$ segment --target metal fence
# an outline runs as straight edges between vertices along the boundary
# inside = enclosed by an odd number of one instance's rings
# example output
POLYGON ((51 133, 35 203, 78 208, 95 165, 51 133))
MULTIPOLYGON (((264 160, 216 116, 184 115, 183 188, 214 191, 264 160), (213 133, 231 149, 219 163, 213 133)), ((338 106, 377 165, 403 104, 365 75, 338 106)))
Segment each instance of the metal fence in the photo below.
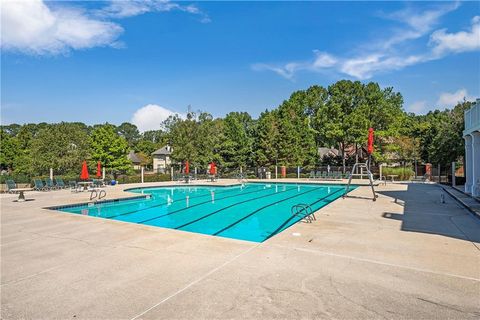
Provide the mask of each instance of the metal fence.
MULTIPOLYGON (((220 179, 262 179, 301 178, 320 177, 329 175, 346 177, 352 170, 352 166, 333 166, 297 167, 291 166, 241 167, 224 167, 219 164, 216 168, 216 177, 220 179)), ((395 180, 426 179, 435 182, 452 184, 452 166, 432 165, 429 176, 426 171, 426 165, 422 164, 412 164, 414 163, 401 166, 382 166, 382 176, 395 176, 395 180)), ((142 177, 142 170, 132 170, 127 174, 119 174, 113 175, 111 172, 106 174, 105 179, 108 183, 115 178, 118 184, 130 183, 153 182, 179 180, 183 179, 185 175, 185 167, 181 165, 173 165, 166 168, 160 172, 143 170, 143 180, 142 177)), ((40 179, 45 180, 50 175, 32 176, 21 174, 7 174, 5 173, 0 175, 0 184, 4 185, 7 179, 13 180, 18 184, 31 185, 34 179, 40 179)), ((192 179, 199 180, 205 180, 209 178, 209 171, 208 167, 190 166, 189 175, 192 179)), ((462 164, 456 164, 456 172, 455 177, 456 185, 464 184, 465 178, 463 177, 462 164)), ((66 174, 64 175, 57 175, 54 171, 54 177, 62 177, 64 181, 79 180, 79 175, 66 174)), ((376 179, 380 178, 381 172, 380 167, 376 166, 371 166, 370 170, 376 179)), ((368 178, 365 171, 364 179, 368 178)), ((360 170, 356 174, 363 174, 360 170)), ((91 178, 96 178, 93 174, 91 178)))

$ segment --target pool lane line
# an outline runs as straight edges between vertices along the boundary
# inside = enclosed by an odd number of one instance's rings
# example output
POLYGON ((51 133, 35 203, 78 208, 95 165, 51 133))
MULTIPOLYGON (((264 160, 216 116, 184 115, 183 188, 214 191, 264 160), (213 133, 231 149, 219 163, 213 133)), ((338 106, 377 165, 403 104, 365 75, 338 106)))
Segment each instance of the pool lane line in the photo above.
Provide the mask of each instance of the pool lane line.
MULTIPOLYGON (((162 202, 162 203, 148 207, 120 214, 107 217, 104 218, 108 219, 112 219, 117 217, 126 215, 138 212, 143 211, 162 206, 168 204, 168 202, 162 202)), ((189 198, 189 199, 202 198, 200 197, 210 196, 211 194, 212 193, 209 194, 201 195, 189 198)), ((236 189, 234 190, 226 190, 222 192, 216 193, 217 194, 222 194, 229 193, 233 191, 237 191, 236 189)), ((178 203, 187 199, 183 198, 172 201, 172 203, 178 203)))
POLYGON ((271 203, 260 208, 255 210, 249 214, 240 219, 235 222, 212 234, 213 235, 217 235, 225 231, 241 222, 257 213, 262 210, 273 205, 280 203, 299 196, 312 192, 326 187, 323 186, 321 187, 315 188, 311 190, 301 193, 295 195, 275 202, 271 203))
MULTIPOLYGON (((293 218, 298 217, 295 215, 293 215, 290 217, 269 235, 262 241, 265 241, 269 239, 280 232, 284 226, 285 227, 293 218)), ((343 190, 345 190, 341 188, 334 192, 329 194, 326 196, 308 205, 311 206, 321 201, 323 201, 327 198, 343 190)), ((338 199, 337 197, 335 200, 338 199)), ((310 213, 313 214, 314 212, 310 213)), ((301 220, 300 218, 299 222, 301 220)))
POLYGON ((241 201, 230 205, 219 209, 208 214, 191 221, 182 225, 176 227, 173 229, 179 229, 186 226, 197 222, 224 210, 228 209, 237 205, 256 200, 264 198, 275 195, 293 190, 297 189, 296 188, 292 188, 290 189, 266 195, 258 198, 254 198, 241 201))
MULTIPOLYGON (((153 220, 176 213, 182 211, 190 209, 190 208, 209 203, 212 201, 210 200, 195 204, 188 207, 169 212, 169 213, 158 216, 141 221, 137 222, 133 222, 140 224, 153 220)), ((215 201, 218 201, 239 196, 257 192, 261 192, 266 190, 270 190, 270 188, 263 188, 265 189, 251 191, 249 192, 228 196, 221 198, 215 199, 215 201)))

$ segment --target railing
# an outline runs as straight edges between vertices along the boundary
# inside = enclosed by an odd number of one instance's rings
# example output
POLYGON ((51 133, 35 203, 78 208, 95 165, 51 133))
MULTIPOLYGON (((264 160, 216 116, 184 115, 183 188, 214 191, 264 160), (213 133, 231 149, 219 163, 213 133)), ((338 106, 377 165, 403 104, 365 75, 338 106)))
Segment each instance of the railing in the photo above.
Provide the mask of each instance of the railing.
POLYGON ((480 99, 477 99, 475 104, 468 110, 465 111, 465 133, 469 133, 467 131, 476 127, 480 127, 480 99))

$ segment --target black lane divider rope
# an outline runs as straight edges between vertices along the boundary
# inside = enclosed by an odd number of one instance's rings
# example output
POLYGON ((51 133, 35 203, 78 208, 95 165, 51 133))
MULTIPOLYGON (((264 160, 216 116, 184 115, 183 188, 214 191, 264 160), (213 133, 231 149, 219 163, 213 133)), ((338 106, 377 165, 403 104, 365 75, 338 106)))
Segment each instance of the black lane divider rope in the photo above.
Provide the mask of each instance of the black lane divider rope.
POLYGON ((257 209, 249 214, 233 223, 213 234, 213 235, 217 235, 234 226, 264 209, 271 206, 285 201, 305 194, 321 189, 326 187, 321 187, 317 188, 301 193, 295 195, 275 202, 264 206, 258 209, 257 209))
MULTIPOLYGON (((139 209, 120 214, 107 217, 106 218, 110 219, 134 213, 141 211, 143 211, 162 206, 168 204, 168 202, 162 202, 162 203, 144 208, 139 209)), ((207 196, 211 196, 211 194, 207 194, 203 195, 196 196, 189 198, 190 200, 207 196)), ((217 194, 222 194, 229 193, 233 191, 238 191, 235 189, 231 190, 227 190, 222 192, 214 193, 217 194)), ((173 203, 178 203, 187 199, 185 198, 181 198, 183 199, 178 199, 171 202, 173 203)))
MULTIPOLYGON (((191 208, 211 202, 211 200, 207 201, 192 205, 188 207, 169 212, 169 213, 158 216, 141 221, 136 223, 140 224, 153 220, 176 213, 182 211, 187 210, 191 208)), ((223 200, 225 199, 239 196, 257 192, 261 192, 267 190, 271 190, 269 189, 263 189, 261 190, 256 190, 248 192, 225 197, 216 199, 214 200, 217 201, 223 200)))
MULTIPOLYGON (((263 240, 265 241, 272 237, 282 230, 282 228, 288 224, 293 218, 298 217, 295 215, 293 215, 289 218, 283 223, 267 237, 263 240)), ((344 190, 343 188, 331 193, 324 197, 308 205, 311 206, 321 201, 323 201, 327 198, 339 192, 344 190)))
POLYGON ((179 229, 186 226, 197 222, 219 212, 224 210, 235 206, 241 204, 251 201, 252 201, 264 198, 275 195, 293 190, 297 189, 295 188, 291 188, 293 189, 283 190, 285 191, 275 192, 276 193, 266 195, 259 198, 255 198, 249 199, 235 203, 226 207, 224 207, 218 210, 212 212, 208 214, 196 219, 184 224, 174 228, 175 229, 179 229))

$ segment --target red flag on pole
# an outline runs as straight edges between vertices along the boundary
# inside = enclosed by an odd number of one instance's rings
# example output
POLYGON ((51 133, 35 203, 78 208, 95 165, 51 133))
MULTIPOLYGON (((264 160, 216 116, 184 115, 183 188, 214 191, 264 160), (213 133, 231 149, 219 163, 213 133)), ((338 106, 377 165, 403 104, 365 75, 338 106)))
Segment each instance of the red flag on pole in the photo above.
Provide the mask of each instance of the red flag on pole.
POLYGON ((374 130, 373 128, 369 128, 368 139, 368 146, 367 150, 368 154, 372 154, 374 149, 373 145, 374 141, 374 130))
POLYGON ((80 178, 81 180, 85 180, 89 179, 89 177, 87 165, 86 161, 84 159, 82 166, 82 168, 80 178))
POLYGON ((189 174, 189 161, 187 160, 185 164, 185 174, 189 174))
POLYGON ((99 178, 102 176, 101 169, 101 163, 99 160, 97 163, 97 170, 96 177, 99 178))
POLYGON ((214 162, 211 162, 210 167, 210 174, 213 175, 216 173, 216 169, 215 164, 214 162))

